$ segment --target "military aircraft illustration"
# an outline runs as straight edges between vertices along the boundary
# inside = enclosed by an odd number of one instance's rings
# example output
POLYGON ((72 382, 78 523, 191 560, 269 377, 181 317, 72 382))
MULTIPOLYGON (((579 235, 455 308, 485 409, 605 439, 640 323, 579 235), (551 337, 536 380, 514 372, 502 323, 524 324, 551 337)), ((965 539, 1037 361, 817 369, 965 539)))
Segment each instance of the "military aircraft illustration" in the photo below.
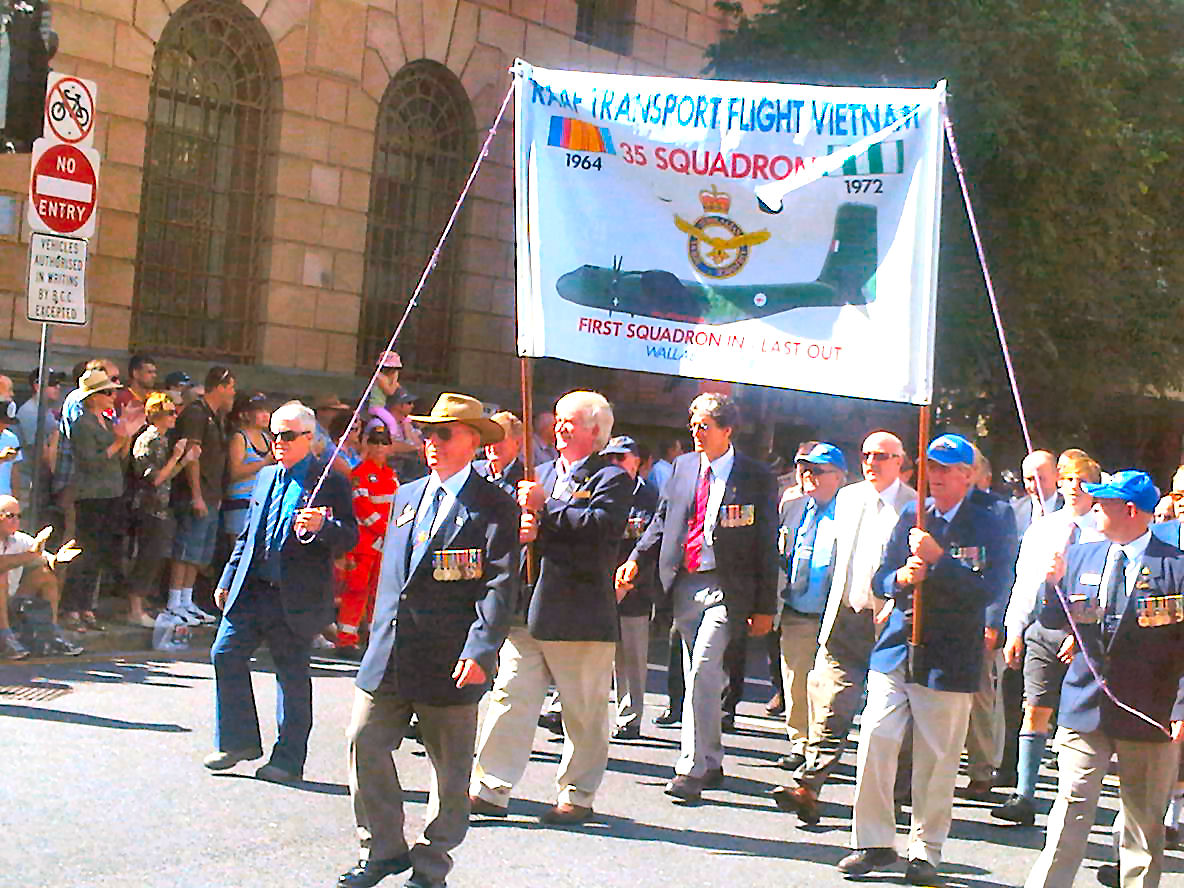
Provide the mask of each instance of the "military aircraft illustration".
MULTIPOLYGON (((874 299, 874 276, 878 263, 876 206, 848 203, 838 206, 830 249, 815 281, 737 285, 685 280, 666 270, 623 271, 623 259, 615 256, 613 267, 585 265, 561 276, 556 285, 559 295, 569 302, 610 311, 697 324, 723 324, 775 314, 798 308, 867 304, 874 299)), ((676 225, 687 234, 705 242, 719 262, 728 251, 765 242, 771 237, 766 230, 731 238, 712 238, 692 224, 676 217, 676 225)))

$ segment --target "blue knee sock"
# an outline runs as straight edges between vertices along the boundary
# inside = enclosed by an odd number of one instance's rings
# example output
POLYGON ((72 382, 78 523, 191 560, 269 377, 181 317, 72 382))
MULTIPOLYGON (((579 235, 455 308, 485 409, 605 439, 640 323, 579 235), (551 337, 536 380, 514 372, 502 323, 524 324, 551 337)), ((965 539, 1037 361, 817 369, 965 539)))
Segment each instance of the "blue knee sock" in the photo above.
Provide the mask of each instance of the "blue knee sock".
POLYGON ((1038 774, 1046 744, 1047 735, 1040 733, 1030 733, 1024 732, 1019 735, 1017 771, 1018 773, 1016 793, 1029 799, 1034 799, 1038 774))

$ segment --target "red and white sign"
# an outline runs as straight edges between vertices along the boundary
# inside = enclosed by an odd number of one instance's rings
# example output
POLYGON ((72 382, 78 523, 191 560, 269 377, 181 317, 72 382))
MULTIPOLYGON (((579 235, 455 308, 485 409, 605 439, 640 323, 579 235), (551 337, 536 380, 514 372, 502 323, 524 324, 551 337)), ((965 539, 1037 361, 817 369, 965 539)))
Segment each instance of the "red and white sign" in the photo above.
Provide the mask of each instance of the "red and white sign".
POLYGON ((100 156, 94 149, 65 144, 55 144, 45 139, 39 139, 33 145, 28 222, 32 230, 54 234, 90 237, 95 231, 95 210, 98 198, 98 179, 100 156))
POLYGON ((93 143, 94 127, 96 114, 97 88, 95 82, 56 72, 51 72, 48 79, 45 106, 43 133, 44 138, 65 143, 88 146, 93 143))

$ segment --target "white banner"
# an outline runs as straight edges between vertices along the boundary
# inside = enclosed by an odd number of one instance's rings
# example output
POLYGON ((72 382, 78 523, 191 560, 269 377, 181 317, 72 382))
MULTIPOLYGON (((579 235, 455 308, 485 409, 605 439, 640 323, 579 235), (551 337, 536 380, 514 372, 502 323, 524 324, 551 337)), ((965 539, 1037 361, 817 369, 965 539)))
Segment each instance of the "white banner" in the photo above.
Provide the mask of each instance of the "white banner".
POLYGON ((516 183, 518 347, 520 355, 553 357, 593 365, 921 404, 931 401, 945 82, 932 89, 844 88, 583 73, 536 68, 520 60, 516 67, 516 183))

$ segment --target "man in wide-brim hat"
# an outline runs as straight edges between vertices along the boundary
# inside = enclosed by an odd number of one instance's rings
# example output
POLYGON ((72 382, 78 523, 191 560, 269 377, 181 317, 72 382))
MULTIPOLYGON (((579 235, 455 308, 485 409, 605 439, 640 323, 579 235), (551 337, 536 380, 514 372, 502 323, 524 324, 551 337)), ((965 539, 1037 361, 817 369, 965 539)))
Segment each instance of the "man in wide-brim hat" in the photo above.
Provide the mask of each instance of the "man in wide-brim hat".
POLYGON ((385 538, 369 645, 359 668, 350 728, 350 787, 361 850, 359 864, 338 878, 341 888, 369 888, 388 876, 413 868, 409 888, 441 888, 451 867, 451 851, 464 839, 470 815, 468 787, 476 735, 478 705, 489 685, 518 600, 520 553, 519 538, 520 508, 510 496, 470 468, 477 447, 503 438, 503 428, 484 415, 481 402, 467 395, 444 393, 427 416, 412 416, 423 431, 429 476, 402 484, 396 493, 385 538), (403 794, 392 755, 403 738, 413 713, 418 717, 419 730, 435 772, 427 822, 420 838, 410 844, 404 835, 403 794))

